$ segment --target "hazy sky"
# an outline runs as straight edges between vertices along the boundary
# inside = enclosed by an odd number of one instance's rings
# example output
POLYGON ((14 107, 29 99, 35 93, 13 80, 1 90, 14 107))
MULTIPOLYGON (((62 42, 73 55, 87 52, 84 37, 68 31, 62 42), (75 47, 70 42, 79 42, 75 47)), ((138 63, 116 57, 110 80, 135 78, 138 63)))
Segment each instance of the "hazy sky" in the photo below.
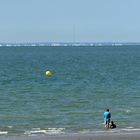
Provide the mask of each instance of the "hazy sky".
POLYGON ((140 0, 0 0, 0 42, 47 42, 56 41, 67 42, 76 41, 89 42, 87 41, 98 42, 119 41, 136 42, 134 41, 140 42, 140 0))

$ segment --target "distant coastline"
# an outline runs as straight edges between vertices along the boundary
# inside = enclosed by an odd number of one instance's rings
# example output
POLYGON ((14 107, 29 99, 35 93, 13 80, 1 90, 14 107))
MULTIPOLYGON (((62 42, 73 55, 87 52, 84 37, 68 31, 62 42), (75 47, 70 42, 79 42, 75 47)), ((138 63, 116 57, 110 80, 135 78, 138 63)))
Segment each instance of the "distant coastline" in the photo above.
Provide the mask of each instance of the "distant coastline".
POLYGON ((43 46, 46 47, 69 47, 73 46, 74 47, 86 46, 90 47, 89 46, 93 47, 100 46, 98 47, 103 46, 140 46, 140 42, 45 42, 47 43, 41 42, 37 42, 39 43, 0 43, 0 47, 15 47, 13 46, 18 47, 27 47, 25 46, 30 47, 28 46, 39 47, 43 46))

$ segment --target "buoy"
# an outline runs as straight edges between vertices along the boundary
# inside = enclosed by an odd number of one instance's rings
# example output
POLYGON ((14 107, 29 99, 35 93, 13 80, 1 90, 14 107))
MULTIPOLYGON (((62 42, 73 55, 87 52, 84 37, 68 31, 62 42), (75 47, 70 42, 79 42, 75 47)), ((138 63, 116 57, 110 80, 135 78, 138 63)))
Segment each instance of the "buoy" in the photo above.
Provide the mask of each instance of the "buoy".
POLYGON ((49 77, 53 76, 52 75, 52 72, 50 71, 46 71, 46 75, 49 77))

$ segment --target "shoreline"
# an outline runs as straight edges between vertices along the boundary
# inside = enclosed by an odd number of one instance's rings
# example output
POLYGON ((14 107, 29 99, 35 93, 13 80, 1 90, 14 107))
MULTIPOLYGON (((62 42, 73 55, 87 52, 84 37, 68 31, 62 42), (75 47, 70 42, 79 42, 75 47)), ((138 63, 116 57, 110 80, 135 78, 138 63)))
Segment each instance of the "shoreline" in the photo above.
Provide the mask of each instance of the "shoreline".
POLYGON ((95 133, 87 134, 89 133, 81 134, 70 134, 54 135, 38 135, 26 136, 20 135, 22 136, 16 135, 18 136, 14 135, 2 135, 0 136, 0 140, 140 140, 140 131, 138 132, 128 132, 112 133, 108 132, 104 133, 95 133))

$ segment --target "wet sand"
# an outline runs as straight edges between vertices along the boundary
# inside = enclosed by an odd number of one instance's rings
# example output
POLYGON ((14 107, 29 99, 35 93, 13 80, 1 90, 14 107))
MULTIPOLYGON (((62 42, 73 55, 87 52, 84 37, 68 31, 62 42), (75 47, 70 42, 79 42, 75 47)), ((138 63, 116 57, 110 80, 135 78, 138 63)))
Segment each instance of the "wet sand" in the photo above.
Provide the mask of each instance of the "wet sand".
POLYGON ((140 140, 140 132, 136 132, 138 133, 115 133, 111 134, 110 133, 102 134, 81 134, 65 135, 61 135, 57 136, 59 135, 47 136, 0 136, 0 140, 140 140))

